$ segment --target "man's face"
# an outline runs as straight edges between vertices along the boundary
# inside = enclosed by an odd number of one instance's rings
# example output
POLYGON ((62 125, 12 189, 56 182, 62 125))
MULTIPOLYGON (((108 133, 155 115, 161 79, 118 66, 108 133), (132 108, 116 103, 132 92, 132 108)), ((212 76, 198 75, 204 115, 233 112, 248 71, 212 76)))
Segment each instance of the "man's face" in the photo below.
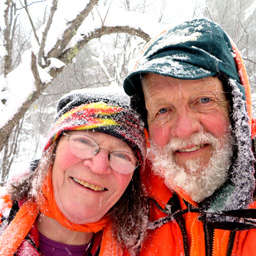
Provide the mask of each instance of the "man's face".
MULTIPOLYGON (((196 176, 204 175, 204 170, 210 166, 215 164, 210 161, 216 152, 222 150, 229 151, 226 156, 227 160, 218 160, 226 162, 225 170, 229 165, 231 142, 229 134, 229 127, 230 123, 228 113, 228 103, 225 97, 222 84, 218 78, 210 77, 197 80, 183 80, 152 74, 147 74, 143 81, 143 89, 148 116, 148 121, 150 137, 152 142, 152 151, 159 152, 162 148, 177 168, 175 175, 177 175, 179 168, 183 169, 185 175, 191 175, 194 180, 196 176)), ((219 183, 224 183, 226 176, 226 169, 219 183)), ((215 156, 216 159, 222 156, 215 156)), ((155 161, 160 161, 156 157, 155 161)), ((171 179, 176 179, 172 175, 171 179)), ((158 156, 165 153, 161 152, 158 156)))

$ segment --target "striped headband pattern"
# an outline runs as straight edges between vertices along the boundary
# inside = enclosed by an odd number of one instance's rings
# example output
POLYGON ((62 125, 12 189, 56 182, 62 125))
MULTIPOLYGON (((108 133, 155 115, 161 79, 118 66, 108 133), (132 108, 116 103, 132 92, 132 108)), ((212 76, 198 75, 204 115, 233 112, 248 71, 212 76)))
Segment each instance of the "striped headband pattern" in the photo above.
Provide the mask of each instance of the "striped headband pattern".
POLYGON ((86 103, 81 105, 77 104, 69 110, 58 117, 58 118, 54 124, 46 144, 44 151, 48 149, 61 135, 64 131, 83 130, 89 130, 101 132, 108 134, 123 140, 132 148, 136 156, 141 163, 145 159, 146 149, 144 134, 144 125, 137 113, 130 109, 123 106, 119 106, 116 102, 105 102, 101 100, 96 102, 86 103))

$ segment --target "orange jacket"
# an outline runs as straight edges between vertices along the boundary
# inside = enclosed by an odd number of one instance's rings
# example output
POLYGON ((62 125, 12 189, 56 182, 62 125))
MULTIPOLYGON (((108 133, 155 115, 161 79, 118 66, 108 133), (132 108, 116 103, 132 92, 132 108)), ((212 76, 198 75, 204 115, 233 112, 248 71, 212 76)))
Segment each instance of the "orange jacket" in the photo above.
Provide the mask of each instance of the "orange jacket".
MULTIPOLYGON (((222 211, 221 209, 214 213, 210 212, 206 213, 181 190, 173 192, 166 187, 162 178, 154 174, 149 163, 148 163, 144 172, 141 174, 148 198, 150 207, 149 220, 150 221, 146 236, 139 252, 139 256, 210 256, 256 256, 256 248, 254 242, 256 243, 256 201, 251 203, 246 207, 253 210, 240 210, 222 211), (208 218, 209 215, 213 215, 219 220, 208 218), (222 218, 218 218, 219 214, 222 218)), ((245 91, 246 107, 251 135, 251 139, 256 137, 256 123, 252 116, 252 108, 250 87, 248 79, 241 55, 233 43, 234 57, 241 83, 245 91)), ((225 197, 222 193, 220 202, 224 201, 225 197)), ((234 199, 239 198, 239 195, 234 194, 234 199)), ((254 181, 251 178, 249 183, 254 181)), ((248 193, 253 192, 248 189, 248 193)), ((239 168, 238 172, 242 171, 239 168)), ((253 190, 253 184, 251 186, 253 190)))
MULTIPOLYGON (((198 205, 185 195, 183 199, 181 196, 171 192, 164 184, 162 179, 158 176, 154 175, 149 166, 148 166, 142 175, 147 191, 149 197, 151 198, 150 203, 150 223, 153 229, 148 231, 139 254, 141 256, 151 256, 155 255, 166 256, 179 256, 183 255, 188 256, 226 256, 230 255, 235 256, 256 256, 256 250, 254 242, 256 243, 256 229, 249 229, 242 231, 229 230, 212 228, 197 219, 202 215, 193 211, 197 209, 198 205), (167 214, 160 210, 161 208, 175 213, 170 218, 167 214), (168 210, 168 204, 172 208, 168 210), (156 227, 153 227, 153 222, 156 227)), ((250 208, 256 208, 256 201, 250 205, 250 208)), ((256 209, 253 216, 256 220, 256 209)))

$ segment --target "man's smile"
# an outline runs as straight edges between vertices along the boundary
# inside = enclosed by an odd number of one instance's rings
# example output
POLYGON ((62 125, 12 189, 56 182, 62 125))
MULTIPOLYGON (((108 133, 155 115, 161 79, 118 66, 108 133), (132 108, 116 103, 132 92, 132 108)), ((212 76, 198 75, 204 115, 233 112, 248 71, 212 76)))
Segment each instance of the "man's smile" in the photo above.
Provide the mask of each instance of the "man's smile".
POLYGON ((209 144, 202 144, 198 145, 195 145, 191 147, 183 148, 176 151, 177 152, 191 152, 196 151, 208 145, 209 144))

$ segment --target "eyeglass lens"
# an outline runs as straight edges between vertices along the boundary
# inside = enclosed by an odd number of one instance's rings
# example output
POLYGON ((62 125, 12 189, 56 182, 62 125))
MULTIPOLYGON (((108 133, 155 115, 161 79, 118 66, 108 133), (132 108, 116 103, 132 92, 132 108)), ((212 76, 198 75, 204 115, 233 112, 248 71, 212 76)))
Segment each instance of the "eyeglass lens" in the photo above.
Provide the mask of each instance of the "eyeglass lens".
POLYGON ((101 150, 105 150, 109 152, 109 155, 110 165, 114 171, 124 174, 128 174, 134 171, 137 166, 137 159, 130 153, 123 151, 115 151, 111 152, 106 149, 100 148, 100 147, 95 140, 90 137, 86 135, 78 134, 71 134, 73 135, 68 135, 69 137, 69 146, 72 153, 73 154, 78 157, 82 159, 89 159, 93 157, 98 154, 101 150))

